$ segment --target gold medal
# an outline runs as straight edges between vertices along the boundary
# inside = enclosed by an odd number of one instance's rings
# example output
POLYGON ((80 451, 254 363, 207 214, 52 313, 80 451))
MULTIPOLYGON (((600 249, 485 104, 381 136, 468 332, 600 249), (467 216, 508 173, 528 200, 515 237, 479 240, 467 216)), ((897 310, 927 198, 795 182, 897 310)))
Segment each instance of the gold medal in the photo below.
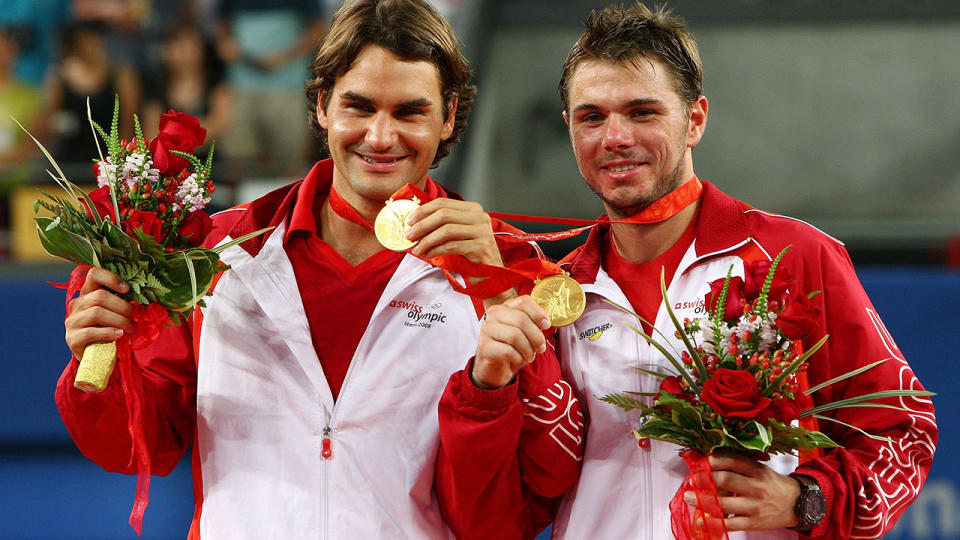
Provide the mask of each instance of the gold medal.
POLYGON ((585 306, 585 293, 578 282, 565 273, 548 277, 542 280, 537 280, 532 292, 531 296, 537 304, 545 310, 552 325, 556 327, 561 327, 569 325, 578 319, 583 313, 585 306))
POLYGON ((419 198, 414 197, 410 199, 387 200, 385 206, 377 215, 374 225, 374 231, 378 240, 385 248, 395 251, 405 251, 418 243, 407 240, 404 236, 409 227, 406 222, 407 218, 420 204, 419 198))

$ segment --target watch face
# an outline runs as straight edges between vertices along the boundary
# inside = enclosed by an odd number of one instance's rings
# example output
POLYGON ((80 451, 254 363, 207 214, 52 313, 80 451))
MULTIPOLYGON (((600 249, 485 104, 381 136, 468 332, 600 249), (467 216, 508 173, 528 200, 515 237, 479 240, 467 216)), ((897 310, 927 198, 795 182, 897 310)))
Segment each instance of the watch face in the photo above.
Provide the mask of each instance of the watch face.
POLYGON ((810 525, 817 525, 821 521, 825 514, 826 508, 826 502, 822 492, 818 491, 808 491, 803 498, 802 505, 802 514, 803 521, 810 525))

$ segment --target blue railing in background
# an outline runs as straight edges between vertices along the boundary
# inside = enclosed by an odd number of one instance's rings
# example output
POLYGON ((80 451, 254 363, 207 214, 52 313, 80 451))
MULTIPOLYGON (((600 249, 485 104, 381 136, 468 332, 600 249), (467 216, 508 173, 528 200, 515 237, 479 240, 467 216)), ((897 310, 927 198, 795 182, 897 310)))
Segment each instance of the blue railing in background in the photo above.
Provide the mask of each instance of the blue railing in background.
MULTIPOLYGON (((0 329, 2 390, 0 401, 0 539, 136 538, 126 523, 134 495, 136 478, 107 473, 81 456, 69 439, 53 403, 53 389, 68 355, 63 340, 63 292, 44 284, 45 280, 66 281, 68 269, 42 270, 33 275, 0 279, 0 329)), ((960 539, 960 471, 954 464, 960 457, 957 412, 960 406, 956 383, 960 328, 960 273, 933 268, 867 268, 860 270, 860 278, 891 333, 927 388, 940 394, 935 399, 940 427, 940 442, 933 468, 921 498, 911 507, 888 539, 960 539)), ((185 538, 193 508, 189 461, 187 457, 168 478, 154 478, 143 530, 143 539, 185 538)))

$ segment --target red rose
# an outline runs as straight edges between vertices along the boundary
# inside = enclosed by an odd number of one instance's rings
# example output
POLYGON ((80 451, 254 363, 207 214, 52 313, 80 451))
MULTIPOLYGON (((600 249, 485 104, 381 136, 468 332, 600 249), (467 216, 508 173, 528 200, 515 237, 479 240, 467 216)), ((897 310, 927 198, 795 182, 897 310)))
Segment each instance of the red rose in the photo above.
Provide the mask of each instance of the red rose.
MULTIPOLYGON (((89 197, 93 203, 98 215, 102 218, 114 221, 113 216, 114 216, 112 200, 111 199, 109 186, 103 186, 90 193, 89 197)), ((85 199, 83 204, 89 217, 93 217, 85 199)))
POLYGON ((149 211, 136 210, 131 213, 127 220, 123 222, 125 230, 128 234, 132 234, 135 229, 139 228, 147 235, 151 236, 158 243, 162 244, 164 239, 162 228, 163 224, 162 220, 154 213, 149 211))
MULTIPOLYGON (((744 280, 737 276, 732 276, 730 280, 725 303, 723 318, 725 320, 730 320, 739 318, 743 313, 743 307, 740 300, 744 298, 744 280)), ((711 291, 705 295, 705 301, 706 307, 711 314, 713 312, 719 300, 726 279, 720 279, 710 283, 711 291)))
POLYGON ((769 406, 772 399, 760 395, 759 388, 752 374, 744 370, 736 370, 725 368, 720 368, 704 383, 701 393, 701 399, 707 403, 712 409, 723 417, 752 419, 769 406))
POLYGON ((795 401, 785 398, 773 400, 767 408, 758 414, 757 420, 762 424, 766 424, 770 418, 772 418, 783 424, 788 424, 794 420, 799 419, 800 409, 795 401))
POLYGON ((672 396, 692 403, 694 402, 694 396, 688 392, 684 391, 681 385, 681 376, 670 376, 661 380, 659 390, 663 391, 672 396))
POLYGON ((175 176, 186 168, 188 161, 183 157, 170 153, 171 149, 187 153, 191 153, 205 141, 206 131, 200 124, 197 118, 187 114, 171 110, 161 116, 158 135, 148 146, 153 159, 154 167, 158 169, 161 176, 175 176))
MULTIPOLYGON (((759 260, 751 263, 746 266, 745 271, 746 277, 744 287, 744 294, 745 298, 751 301, 757 298, 761 291, 769 270, 772 265, 772 261, 766 260, 759 260)), ((787 291, 794 283, 789 273, 781 263, 777 268, 769 291, 768 298, 782 304, 784 295, 787 291)))
POLYGON ((198 210, 189 214, 179 225, 179 232, 181 239, 185 241, 194 247, 199 246, 208 235, 212 229, 212 219, 204 211, 198 210))
POLYGON ((784 308, 777 314, 776 325, 780 330, 784 337, 793 340, 800 340, 815 332, 819 327, 819 317, 822 309, 804 294, 788 295, 784 298, 784 308))

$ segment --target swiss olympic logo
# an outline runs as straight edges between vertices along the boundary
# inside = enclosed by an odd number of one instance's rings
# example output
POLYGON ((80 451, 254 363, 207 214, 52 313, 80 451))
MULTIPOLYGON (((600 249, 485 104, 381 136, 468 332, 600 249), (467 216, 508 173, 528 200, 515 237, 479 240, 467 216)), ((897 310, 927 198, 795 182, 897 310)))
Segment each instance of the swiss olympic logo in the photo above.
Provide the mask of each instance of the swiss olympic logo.
POLYGON ((415 301, 410 301, 392 300, 388 305, 389 308, 404 310, 406 311, 406 320, 403 321, 403 325, 409 327, 426 328, 430 328, 435 324, 445 324, 447 316, 441 310, 442 304, 438 302, 424 307, 419 304, 415 301))

